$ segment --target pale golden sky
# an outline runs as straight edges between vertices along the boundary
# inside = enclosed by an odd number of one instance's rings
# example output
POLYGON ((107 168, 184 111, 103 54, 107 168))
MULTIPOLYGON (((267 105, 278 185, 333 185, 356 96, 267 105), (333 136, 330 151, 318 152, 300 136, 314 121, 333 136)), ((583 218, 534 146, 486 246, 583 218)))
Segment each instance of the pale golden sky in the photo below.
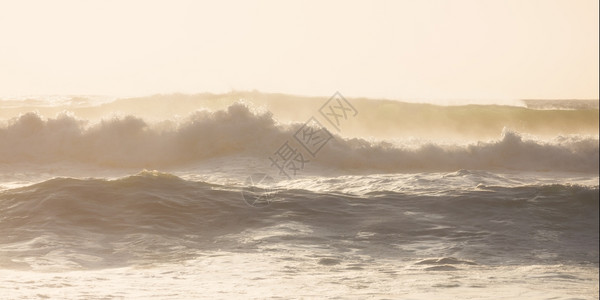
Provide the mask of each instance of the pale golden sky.
POLYGON ((0 95, 66 94, 141 95, 177 92, 191 93, 254 89, 264 91, 327 96, 338 90, 345 95, 396 98, 467 98, 504 99, 527 98, 598 98, 599 35, 598 0, 529 0, 365 1, 89 1, 82 0, 34 1, 0 1, 0 95))

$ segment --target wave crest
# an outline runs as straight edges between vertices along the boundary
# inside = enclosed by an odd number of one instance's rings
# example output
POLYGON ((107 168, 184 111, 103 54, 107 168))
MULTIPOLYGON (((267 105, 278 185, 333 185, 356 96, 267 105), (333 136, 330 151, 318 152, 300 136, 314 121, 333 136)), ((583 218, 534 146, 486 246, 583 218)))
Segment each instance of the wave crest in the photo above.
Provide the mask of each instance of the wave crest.
MULTIPOLYGON (((276 122, 269 112, 255 112, 243 104, 237 103, 224 110, 214 111, 196 111, 180 121, 167 120, 155 123, 149 123, 142 119, 134 116, 115 117, 92 124, 88 121, 78 119, 71 114, 63 113, 54 118, 45 118, 35 113, 27 113, 11 120, 0 129, 0 164, 35 163, 39 164, 68 161, 110 167, 128 167, 153 169, 183 165, 216 157, 243 155, 259 158, 265 158, 272 154, 287 140, 293 141, 292 135, 300 128, 301 124, 283 125, 276 122)), ((541 171, 563 171, 598 172, 598 138, 574 136, 557 138, 551 142, 527 140, 514 131, 505 130, 501 139, 489 142, 479 142, 465 146, 453 145, 426 144, 418 147, 400 146, 384 141, 375 143, 359 138, 346 139, 337 136, 325 145, 311 163, 340 169, 375 170, 390 172, 472 169, 494 170, 499 169, 541 171)))
MULTIPOLYGON (((349 240, 364 249, 364 245, 382 243, 388 245, 392 239, 410 244, 433 238, 456 242, 473 250, 472 257, 479 257, 481 249, 501 249, 508 239, 514 247, 503 254, 512 257, 515 251, 528 254, 534 246, 543 249, 559 245, 565 255, 586 259, 597 259, 597 243, 598 207, 598 187, 562 185, 533 185, 513 187, 490 186, 464 191, 456 195, 442 195, 435 193, 406 194, 400 187, 394 191, 379 191, 360 197, 348 194, 291 189, 278 190, 278 200, 266 209, 251 208, 245 203, 236 187, 188 181, 167 173, 145 171, 139 174, 113 180, 58 178, 25 187, 0 192, 0 267, 21 268, 41 268, 56 264, 88 268, 112 267, 137 263, 154 263, 158 261, 181 260, 196 256, 199 250, 240 247, 240 238, 285 224, 302 224, 312 230, 312 238, 332 240, 347 249, 349 240), (562 232, 560 240, 551 239, 542 244, 531 237, 539 234, 540 229, 562 232), (442 226, 427 216, 444 215, 442 226), (576 251, 565 249, 563 245, 571 245, 576 251)), ((262 240, 302 243, 306 237, 292 227, 289 232, 280 228, 254 241, 259 244, 262 240)), ((241 245, 249 249, 255 245, 252 241, 241 245)), ((485 250, 482 259, 491 255, 485 250)), ((379 252, 382 248, 375 246, 373 250, 379 252)))

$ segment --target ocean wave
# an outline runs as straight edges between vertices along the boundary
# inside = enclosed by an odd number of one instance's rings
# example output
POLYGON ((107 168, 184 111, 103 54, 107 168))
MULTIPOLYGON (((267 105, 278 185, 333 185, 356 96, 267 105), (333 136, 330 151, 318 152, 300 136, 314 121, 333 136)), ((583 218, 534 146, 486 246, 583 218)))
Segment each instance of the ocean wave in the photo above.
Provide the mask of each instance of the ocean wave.
POLYGON ((251 216, 248 206, 239 198, 239 193, 215 190, 207 183, 186 181, 172 175, 158 172, 144 172, 116 180, 57 178, 27 187, 0 192, 0 249, 0 267, 25 268, 47 265, 80 268, 97 268, 165 260, 189 258, 198 249, 210 249, 214 238, 224 233, 234 233, 244 229, 236 226, 251 216), (22 258, 35 258, 30 262, 22 258))
MULTIPOLYGON (((35 113, 28 113, 13 119, 0 128, 0 164, 27 163, 44 164, 60 162, 76 162, 116 168, 130 167, 152 169, 179 166, 216 157, 244 155, 260 158, 265 158, 275 153, 287 140, 296 148, 301 150, 301 145, 294 141, 293 135, 302 127, 301 123, 279 124, 269 112, 257 112, 238 102, 225 110, 213 111, 195 111, 179 122, 167 120, 151 123, 134 116, 113 117, 94 124, 66 113, 53 118, 45 118, 35 113)), ((305 152, 305 158, 313 164, 345 170, 377 170, 386 172, 445 171, 464 169, 552 171, 598 172, 598 137, 569 136, 556 138, 551 141, 542 141, 524 138, 518 133, 506 129, 499 140, 473 143, 466 145, 440 145, 428 142, 415 148, 408 145, 398 145, 383 141, 375 142, 360 138, 343 138, 336 135, 313 157, 305 152)))
POLYGON ((298 244, 327 240, 329 244, 355 248, 361 251, 381 251, 376 245, 413 244, 428 241, 457 246, 435 254, 439 256, 459 255, 480 260, 511 256, 516 253, 526 256, 534 249, 553 249, 568 259, 597 260, 598 188, 569 185, 531 185, 511 188, 491 186, 459 191, 453 195, 412 194, 401 191, 381 191, 361 196, 294 189, 277 189, 272 204, 263 208, 250 207, 241 199, 240 186, 220 185, 184 180, 174 175, 157 172, 142 173, 113 180, 57 178, 29 186, 0 192, 0 267, 18 268, 41 264, 94 268, 190 258, 200 250, 242 247, 249 252, 263 242, 291 243, 298 244), (58 262, 52 259, 68 260, 58 262))
MULTIPOLYGON (((483 139, 496 138, 504 127, 526 134, 550 136, 576 134, 588 134, 597 135, 599 128, 599 116, 596 101, 573 101, 531 100, 525 101, 529 107, 501 105, 463 105, 447 106, 424 103, 415 103, 378 99, 348 98, 359 113, 345 124, 343 134, 350 137, 361 137, 372 136, 378 138, 414 137, 440 140, 450 138, 483 139), (582 103, 596 103, 596 107, 582 103), (545 108, 540 110, 531 107, 545 108)), ((75 97, 50 101, 53 105, 44 104, 43 99, 32 99, 28 101, 13 101, 5 107, 0 101, 0 119, 10 119, 29 112, 34 111, 47 118, 51 118, 64 111, 69 111, 84 119, 96 121, 112 114, 131 115, 149 121, 161 121, 177 116, 185 116, 198 109, 223 110, 241 100, 269 110, 281 122, 303 122, 315 115, 328 99, 324 97, 311 97, 253 92, 233 92, 225 94, 202 94, 188 95, 184 94, 158 95, 145 97, 101 100, 90 97, 75 97)))

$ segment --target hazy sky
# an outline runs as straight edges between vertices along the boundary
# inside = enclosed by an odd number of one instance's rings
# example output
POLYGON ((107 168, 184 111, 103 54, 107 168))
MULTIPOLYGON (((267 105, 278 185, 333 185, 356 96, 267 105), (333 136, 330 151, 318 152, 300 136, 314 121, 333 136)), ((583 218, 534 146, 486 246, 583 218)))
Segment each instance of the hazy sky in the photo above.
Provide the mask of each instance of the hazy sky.
POLYGON ((177 92, 223 92, 248 89, 310 95, 329 95, 338 90, 345 95, 397 98, 472 98, 503 99, 526 98, 598 98, 599 42, 598 0, 534 1, 521 0, 377 1, 84 1, 0 1, 0 96, 43 94, 73 94, 140 95, 177 92))

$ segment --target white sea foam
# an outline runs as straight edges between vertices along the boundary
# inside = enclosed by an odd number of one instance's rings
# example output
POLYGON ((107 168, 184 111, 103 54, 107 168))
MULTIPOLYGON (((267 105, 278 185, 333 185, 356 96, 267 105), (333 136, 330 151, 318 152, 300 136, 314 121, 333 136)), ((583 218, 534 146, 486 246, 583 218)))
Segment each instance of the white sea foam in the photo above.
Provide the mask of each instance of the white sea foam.
POLYGON ((329 126, 318 110, 326 99, 244 93, 244 104, 222 95, 169 95, 92 104, 78 101, 0 103, 0 282, 0 295, 11 298, 90 298, 196 298, 333 297, 437 299, 468 297, 498 299, 592 298, 598 294, 598 109, 580 108, 539 110, 494 105, 438 106, 430 104, 351 99, 359 113, 340 131, 327 127, 335 135, 314 156, 305 152, 306 166, 287 179, 270 159, 286 141, 298 151, 306 151, 294 136, 310 116, 329 126), (270 174, 277 179, 267 187, 252 186, 246 179, 256 172, 270 174), (269 195, 269 204, 261 207, 249 205, 245 195, 269 195), (292 100, 305 101, 297 107, 292 100))
MULTIPOLYGON (((217 157, 244 155, 263 157, 271 156, 285 141, 291 141, 297 149, 302 147, 292 138, 302 125, 301 123, 279 124, 269 112, 257 113, 242 104, 234 104, 226 109, 212 112, 204 110, 194 112, 179 121, 148 122, 134 116, 114 117, 93 123, 65 113, 53 118, 46 118, 34 113, 28 113, 8 121, 0 130, 0 163, 9 164, 25 162, 43 164, 62 162, 72 162, 96 165, 111 168, 129 167, 142 168, 159 168, 181 166, 217 157)), ((461 145, 425 143, 418 146, 393 144, 388 142, 336 136, 325 145, 314 158, 305 153, 310 163, 345 170, 373 170, 387 172, 448 171, 463 169, 598 172, 598 136, 571 135, 545 140, 523 138, 519 133, 505 129, 497 140, 473 142, 461 145)))

